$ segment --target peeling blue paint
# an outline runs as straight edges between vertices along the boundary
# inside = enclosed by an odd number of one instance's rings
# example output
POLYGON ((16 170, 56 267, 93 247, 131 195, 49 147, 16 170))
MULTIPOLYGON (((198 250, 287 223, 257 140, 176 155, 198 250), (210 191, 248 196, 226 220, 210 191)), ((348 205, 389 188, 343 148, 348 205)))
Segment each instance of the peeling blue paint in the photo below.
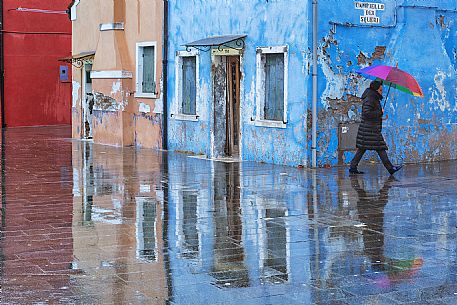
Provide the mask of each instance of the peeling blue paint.
MULTIPOLYGON (((318 162, 320 166, 339 164, 338 124, 360 121, 361 94, 369 82, 355 73, 357 69, 374 64, 396 65, 416 77, 424 92, 425 98, 416 98, 395 90, 391 90, 386 108, 389 118, 384 124, 384 134, 390 148, 389 153, 394 162, 417 162, 456 159, 457 155, 453 148, 457 139, 456 99, 457 27, 456 23, 457 3, 453 1, 388 0, 371 2, 385 4, 385 9, 375 12, 381 22, 367 26, 359 24, 363 10, 356 9, 354 1, 327 0, 319 2, 318 99, 318 162)), ((261 0, 245 1, 241 0, 223 1, 182 1, 172 0, 170 4, 171 27, 170 48, 169 108, 173 109, 178 104, 176 92, 177 83, 175 53, 186 49, 184 43, 211 36, 230 34, 246 34, 246 46, 241 59, 241 159, 290 165, 309 164, 311 141, 311 91, 312 1, 267 1, 261 0), (288 76, 287 123, 286 128, 257 127, 253 119, 259 110, 256 105, 256 47, 288 45, 288 76)), ((214 114, 212 60, 210 54, 200 52, 197 103, 198 120, 186 121, 170 118, 169 123, 169 146, 171 150, 188 151, 214 157, 214 114)), ((346 163, 352 156, 352 152, 344 152, 342 160, 346 163)))
MULTIPOLYGON (((368 82, 352 73, 357 69, 372 64, 395 65, 415 76, 422 88, 425 98, 417 98, 392 89, 385 109, 390 118, 384 122, 384 134, 390 148, 389 153, 394 162, 416 162, 455 159, 456 155, 452 148, 457 134, 456 123, 456 71, 454 51, 456 36, 455 17, 457 4, 453 1, 410 1, 374 1, 381 3, 394 7, 394 17, 380 14, 381 20, 397 20, 394 24, 387 22, 371 27, 352 26, 343 23, 334 25, 332 18, 340 5, 340 1, 325 1, 320 8, 319 36, 323 38, 319 50, 319 93, 320 97, 318 127, 319 165, 338 165, 338 140, 336 131, 339 123, 360 120, 360 100, 355 100, 347 97, 360 97, 368 82), (358 108, 357 115, 348 110, 349 104, 358 108), (339 109, 333 109, 336 103, 339 109)), ((346 153, 344 158, 346 162, 352 157, 352 153, 346 153)), ((353 14, 360 14, 353 8, 353 14)))

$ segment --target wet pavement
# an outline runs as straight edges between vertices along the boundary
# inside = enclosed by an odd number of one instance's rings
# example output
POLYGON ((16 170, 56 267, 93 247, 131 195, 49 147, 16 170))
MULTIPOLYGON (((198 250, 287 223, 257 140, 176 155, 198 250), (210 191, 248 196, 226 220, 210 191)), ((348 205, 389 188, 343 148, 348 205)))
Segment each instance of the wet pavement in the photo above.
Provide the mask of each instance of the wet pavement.
POLYGON ((366 175, 349 177, 344 168, 320 169, 316 171, 248 162, 214 162, 180 154, 104 146, 70 139, 70 129, 65 127, 13 128, 2 133, 2 150, 0 260, 1 304, 342 304, 457 304, 457 162, 450 162, 407 166, 392 180, 380 165, 362 165, 366 175))

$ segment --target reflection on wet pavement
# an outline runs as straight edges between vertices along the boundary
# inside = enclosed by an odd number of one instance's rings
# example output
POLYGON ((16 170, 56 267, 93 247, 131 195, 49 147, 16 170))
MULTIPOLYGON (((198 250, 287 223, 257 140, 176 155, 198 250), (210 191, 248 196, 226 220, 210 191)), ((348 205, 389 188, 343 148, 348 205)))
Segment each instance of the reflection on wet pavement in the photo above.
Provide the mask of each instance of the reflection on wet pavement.
POLYGON ((104 146, 69 139, 71 130, 61 127, 14 128, 5 131, 2 138, 2 154, 0 256, 1 304, 410 304, 457 304, 457 191, 457 162, 407 166, 396 178, 388 178, 381 167, 372 166, 364 176, 348 176, 344 169, 322 169, 315 171, 247 162, 212 162, 180 154, 104 146))

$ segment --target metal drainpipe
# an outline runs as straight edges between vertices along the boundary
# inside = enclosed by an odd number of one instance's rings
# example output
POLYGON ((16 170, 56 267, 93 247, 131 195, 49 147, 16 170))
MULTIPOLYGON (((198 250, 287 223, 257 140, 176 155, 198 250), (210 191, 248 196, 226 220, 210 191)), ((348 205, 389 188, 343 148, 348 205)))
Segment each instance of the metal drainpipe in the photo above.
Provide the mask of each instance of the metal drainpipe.
POLYGON ((317 167, 317 84, 318 86, 317 79, 317 62, 318 64, 317 57, 317 52, 318 46, 317 42, 318 32, 318 22, 317 18, 318 12, 318 0, 313 0, 312 4, 313 8, 313 61, 312 84, 312 166, 313 168, 317 167))
POLYGON ((1 98, 0 96, 1 110, 1 128, 6 127, 5 120, 5 108, 4 87, 4 35, 2 31, 3 31, 4 27, 4 21, 3 23, 4 18, 3 9, 4 5, 3 4, 3 0, 0 0, 0 54, 0 92, 1 98))
POLYGON ((163 38, 162 67, 163 81, 162 79, 163 85, 163 115, 162 138, 162 148, 167 151, 168 148, 168 96, 167 98, 168 92, 168 44, 169 32, 168 34, 169 28, 169 0, 163 0, 164 7, 163 22, 163 38))

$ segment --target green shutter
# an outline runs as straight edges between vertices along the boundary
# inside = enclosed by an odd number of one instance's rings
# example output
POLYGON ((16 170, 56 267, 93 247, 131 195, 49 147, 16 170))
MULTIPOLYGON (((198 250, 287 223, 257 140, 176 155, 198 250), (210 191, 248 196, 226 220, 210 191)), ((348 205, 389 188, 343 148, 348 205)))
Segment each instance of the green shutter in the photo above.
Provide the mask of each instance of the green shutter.
POLYGON ((149 46, 147 47, 143 47, 143 76, 142 89, 142 93, 155 93, 155 84, 154 77, 155 73, 154 66, 154 48, 153 46, 149 46))

